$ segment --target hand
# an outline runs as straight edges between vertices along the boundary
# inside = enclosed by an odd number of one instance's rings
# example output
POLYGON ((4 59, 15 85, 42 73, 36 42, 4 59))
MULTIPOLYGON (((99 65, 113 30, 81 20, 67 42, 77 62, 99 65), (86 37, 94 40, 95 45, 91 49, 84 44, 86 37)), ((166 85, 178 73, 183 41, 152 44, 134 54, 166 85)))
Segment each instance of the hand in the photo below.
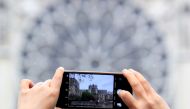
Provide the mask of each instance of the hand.
POLYGON ((18 109, 54 109, 54 108, 56 105, 58 98, 62 81, 64 69, 61 67, 57 69, 52 79, 53 80, 47 80, 44 82, 40 82, 35 85, 34 85, 32 81, 30 80, 25 79, 21 81, 20 88, 20 92, 18 100, 18 109))
POLYGON ((127 79, 131 86, 135 95, 135 97, 131 95, 132 94, 127 91, 122 90, 118 90, 118 94, 124 102, 129 108, 130 109, 170 109, 166 102, 161 98, 151 86, 147 80, 138 72, 131 69, 129 70, 123 70, 123 74, 127 79))

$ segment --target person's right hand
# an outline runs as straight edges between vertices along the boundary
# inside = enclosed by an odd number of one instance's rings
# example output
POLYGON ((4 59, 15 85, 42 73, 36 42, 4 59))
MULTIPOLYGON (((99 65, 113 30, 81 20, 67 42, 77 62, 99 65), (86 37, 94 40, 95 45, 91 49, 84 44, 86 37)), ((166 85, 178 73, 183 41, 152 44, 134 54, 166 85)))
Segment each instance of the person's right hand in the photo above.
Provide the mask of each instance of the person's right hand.
POLYGON ((162 97, 157 94, 155 90, 154 90, 146 79, 138 72, 131 69, 129 70, 123 70, 123 74, 127 79, 131 86, 135 95, 135 97, 133 96, 132 95, 130 92, 122 90, 118 90, 118 94, 126 105, 130 108, 128 109, 170 109, 168 105, 163 99, 162 97))

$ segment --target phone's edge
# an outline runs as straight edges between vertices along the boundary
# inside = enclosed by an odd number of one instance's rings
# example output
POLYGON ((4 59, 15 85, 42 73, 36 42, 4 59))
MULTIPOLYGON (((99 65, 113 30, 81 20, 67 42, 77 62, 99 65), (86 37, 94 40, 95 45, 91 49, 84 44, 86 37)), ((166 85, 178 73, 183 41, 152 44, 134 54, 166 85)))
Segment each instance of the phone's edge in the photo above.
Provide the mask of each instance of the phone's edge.
POLYGON ((97 71, 92 71, 88 70, 90 71, 86 70, 87 71, 80 70, 82 71, 76 70, 64 70, 64 72, 73 72, 82 73, 86 73, 99 74, 122 74, 122 72, 111 72, 97 71))

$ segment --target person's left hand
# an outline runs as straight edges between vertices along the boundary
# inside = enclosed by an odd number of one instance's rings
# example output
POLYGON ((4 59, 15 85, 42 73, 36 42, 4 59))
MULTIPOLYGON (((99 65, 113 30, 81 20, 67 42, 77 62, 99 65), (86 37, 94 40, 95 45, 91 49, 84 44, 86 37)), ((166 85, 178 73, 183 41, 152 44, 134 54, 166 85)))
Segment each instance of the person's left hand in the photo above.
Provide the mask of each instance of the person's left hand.
POLYGON ((132 69, 128 69, 130 70, 123 70, 123 74, 126 78, 131 86, 135 95, 134 97, 129 91, 122 90, 118 90, 118 94, 123 101, 128 107, 130 109, 170 109, 168 105, 164 99, 159 95, 158 94, 153 88, 147 80, 138 72, 132 69))
POLYGON ((27 79, 22 80, 20 86, 20 92, 18 100, 18 109, 54 109, 54 108, 56 105, 58 98, 62 81, 63 76, 64 68, 61 67, 57 69, 52 80, 47 80, 44 82, 40 82, 35 85, 34 85, 32 81, 27 79))

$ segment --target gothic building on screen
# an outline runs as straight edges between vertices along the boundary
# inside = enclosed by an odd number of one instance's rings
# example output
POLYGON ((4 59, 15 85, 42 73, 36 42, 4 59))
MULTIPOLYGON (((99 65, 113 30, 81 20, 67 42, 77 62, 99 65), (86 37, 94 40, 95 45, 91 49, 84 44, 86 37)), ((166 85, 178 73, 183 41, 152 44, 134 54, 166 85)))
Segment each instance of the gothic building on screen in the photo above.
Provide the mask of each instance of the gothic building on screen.
POLYGON ((113 93, 106 90, 100 89, 98 89, 98 85, 94 84, 89 85, 88 88, 89 89, 79 89, 79 85, 80 85, 79 81, 78 81, 74 78, 69 78, 69 98, 70 100, 74 100, 81 99, 83 94, 86 93, 90 94, 89 95, 89 96, 91 95, 94 99, 92 100, 102 102, 108 101, 112 101, 113 99, 113 93))

